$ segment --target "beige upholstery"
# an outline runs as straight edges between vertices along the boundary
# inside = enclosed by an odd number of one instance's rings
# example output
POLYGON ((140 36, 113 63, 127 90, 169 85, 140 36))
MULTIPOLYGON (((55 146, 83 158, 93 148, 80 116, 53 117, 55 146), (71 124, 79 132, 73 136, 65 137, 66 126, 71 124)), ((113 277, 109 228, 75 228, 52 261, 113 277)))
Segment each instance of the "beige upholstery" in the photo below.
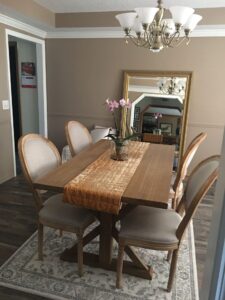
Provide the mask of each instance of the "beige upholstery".
POLYGON ((76 207, 67 203, 63 203, 63 194, 56 194, 58 195, 51 196, 44 204, 43 208, 39 212, 39 221, 45 224, 51 223, 53 227, 60 228, 64 228, 65 231, 75 232, 81 230, 85 230, 85 228, 95 220, 94 216, 86 209, 76 207))
POLYGON ((24 157, 29 174, 33 182, 38 176, 42 176, 47 173, 56 168, 60 163, 60 158, 55 147, 50 147, 47 140, 43 139, 38 135, 33 135, 32 139, 26 139, 24 143, 23 148, 24 157))
POLYGON ((156 243, 169 244, 178 243, 178 239, 176 236, 176 230, 181 221, 181 217, 178 213, 173 210, 160 209, 151 207, 138 206, 138 207, 130 212, 121 222, 121 229, 118 237, 122 238, 142 241, 145 242, 156 243))
POLYGON ((167 290, 171 291, 176 266, 178 251, 185 231, 200 201, 206 193, 218 176, 219 156, 213 156, 201 162, 192 172, 185 186, 185 192, 176 210, 164 210, 159 208, 155 208, 139 206, 130 211, 121 221, 121 228, 119 234, 119 253, 117 269, 117 281, 116 285, 118 289, 122 286, 121 281, 122 277, 123 259, 124 250, 126 245, 140 247, 164 251, 172 251, 172 258, 168 283, 167 290))
POLYGON ((80 123, 76 121, 70 121, 66 124, 65 128, 67 140, 68 144, 70 148, 70 151, 72 155, 73 156, 77 154, 91 144, 92 144, 92 138, 87 128, 80 123))
POLYGON ((62 194, 58 194, 51 197, 43 204, 40 192, 34 188, 33 182, 36 178, 42 176, 55 169, 61 162, 60 154, 54 144, 47 139, 37 134, 29 134, 20 138, 18 145, 20 159, 23 172, 32 189, 38 212, 38 253, 39 259, 43 259, 43 226, 47 226, 62 230, 76 233, 78 242, 78 265, 79 275, 82 276, 83 260, 83 235, 85 228, 95 221, 95 218, 91 212, 87 210, 73 206, 63 202, 63 198, 62 194))
POLYGON ((189 207, 193 200, 196 196, 198 192, 206 181, 210 173, 212 173, 219 165, 219 157, 218 157, 213 160, 208 162, 208 164, 204 164, 198 169, 193 173, 188 182, 185 193, 185 208, 187 211, 189 207))

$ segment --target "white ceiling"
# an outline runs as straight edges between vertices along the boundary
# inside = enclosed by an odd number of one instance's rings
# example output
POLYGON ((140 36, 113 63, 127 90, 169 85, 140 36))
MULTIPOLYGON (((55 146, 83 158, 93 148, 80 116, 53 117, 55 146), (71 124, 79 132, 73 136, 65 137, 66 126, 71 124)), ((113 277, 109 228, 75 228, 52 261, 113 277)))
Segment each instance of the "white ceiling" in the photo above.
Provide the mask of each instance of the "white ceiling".
MULTIPOLYGON (((58 13, 75 12, 90 12, 113 11, 122 11, 131 10, 136 7, 149 6, 155 7, 157 4, 157 0, 33 0, 43 6, 54 12, 58 13)), ((165 7, 167 8, 171 6, 178 5, 189 6, 195 8, 204 8, 221 7, 225 7, 225 0, 164 0, 163 2, 165 7)))

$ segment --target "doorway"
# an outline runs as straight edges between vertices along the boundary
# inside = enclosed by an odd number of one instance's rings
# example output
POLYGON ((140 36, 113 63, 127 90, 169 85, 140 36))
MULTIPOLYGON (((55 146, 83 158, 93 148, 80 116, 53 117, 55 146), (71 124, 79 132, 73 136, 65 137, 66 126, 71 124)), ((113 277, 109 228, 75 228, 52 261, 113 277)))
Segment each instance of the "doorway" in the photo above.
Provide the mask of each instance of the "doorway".
POLYGON ((20 174, 21 170, 18 157, 18 141, 21 136, 30 133, 37 133, 47 137, 47 110, 46 87, 45 52, 45 41, 16 32, 10 30, 6 30, 6 41, 8 49, 8 64, 10 104, 11 125, 12 131, 12 140, 14 160, 14 175, 20 174))
POLYGON ((21 135, 22 135, 21 124, 20 103, 19 83, 18 64, 18 59, 17 42, 9 41, 9 49, 10 71, 11 91, 12 101, 13 119, 14 141, 15 146, 16 166, 16 172, 18 175, 21 171, 21 170, 18 157, 18 141, 21 135))

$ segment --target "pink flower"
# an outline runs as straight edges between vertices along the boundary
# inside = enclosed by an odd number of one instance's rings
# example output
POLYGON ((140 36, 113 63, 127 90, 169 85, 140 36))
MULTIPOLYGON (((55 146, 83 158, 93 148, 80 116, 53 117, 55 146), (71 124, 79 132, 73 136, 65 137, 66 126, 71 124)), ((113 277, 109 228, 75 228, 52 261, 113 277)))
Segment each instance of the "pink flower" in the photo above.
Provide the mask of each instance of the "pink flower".
POLYGON ((115 109, 119 107, 119 103, 115 100, 111 100, 107 99, 106 102, 106 104, 108 108, 111 112, 114 112, 115 109))
POLYGON ((120 101, 119 99, 119 103, 121 107, 125 107, 127 103, 125 99, 121 99, 120 101))

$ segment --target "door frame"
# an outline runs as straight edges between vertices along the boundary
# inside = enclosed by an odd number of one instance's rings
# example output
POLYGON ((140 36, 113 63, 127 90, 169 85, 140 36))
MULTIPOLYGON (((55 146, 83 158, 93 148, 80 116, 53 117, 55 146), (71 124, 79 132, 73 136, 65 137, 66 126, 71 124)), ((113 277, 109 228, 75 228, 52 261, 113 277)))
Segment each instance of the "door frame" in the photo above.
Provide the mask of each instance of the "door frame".
POLYGON ((14 138, 13 117, 13 112, 11 88, 10 68, 9 53, 9 36, 17 37, 18 38, 35 43, 36 45, 37 69, 37 78, 38 86, 37 84, 38 98, 39 122, 39 133, 47 138, 48 131, 47 122, 47 97, 46 74, 46 61, 45 44, 45 40, 44 40, 31 36, 15 31, 9 29, 5 29, 6 41, 6 47, 7 65, 9 97, 10 112, 11 132, 12 141, 13 155, 13 162, 14 176, 16 176, 16 167, 15 144, 14 138))

